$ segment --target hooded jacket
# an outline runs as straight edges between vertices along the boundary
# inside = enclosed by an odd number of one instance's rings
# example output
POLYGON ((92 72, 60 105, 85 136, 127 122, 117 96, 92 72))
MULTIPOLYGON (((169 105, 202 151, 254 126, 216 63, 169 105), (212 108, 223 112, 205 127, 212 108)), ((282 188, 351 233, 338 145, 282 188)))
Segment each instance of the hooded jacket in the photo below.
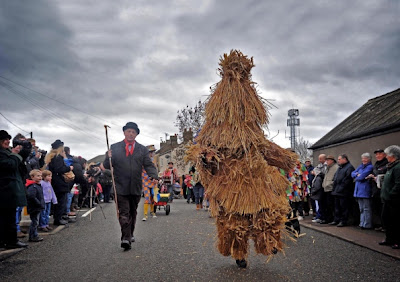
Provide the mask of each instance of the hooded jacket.
POLYGON ((28 203, 27 210, 29 214, 37 213, 42 211, 45 207, 45 203, 43 194, 43 190, 40 184, 38 184, 32 180, 27 179, 26 182, 25 186, 27 187, 27 201, 28 203))

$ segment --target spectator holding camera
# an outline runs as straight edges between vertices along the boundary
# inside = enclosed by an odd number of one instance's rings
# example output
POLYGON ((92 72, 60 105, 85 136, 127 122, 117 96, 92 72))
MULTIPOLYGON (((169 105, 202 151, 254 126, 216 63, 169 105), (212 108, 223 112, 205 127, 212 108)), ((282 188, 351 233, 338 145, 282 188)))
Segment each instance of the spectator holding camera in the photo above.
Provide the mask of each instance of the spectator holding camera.
POLYGON ((24 184, 20 169, 21 165, 23 165, 23 158, 19 153, 23 146, 19 145, 15 146, 11 151, 9 147, 11 136, 4 130, 0 130, 0 247, 15 248, 27 247, 27 244, 19 241, 17 237, 16 220, 16 208, 24 206, 27 204, 24 184))
MULTIPOLYGON (((22 161, 19 165, 19 170, 22 178, 23 184, 29 177, 28 168, 26 164, 26 161, 30 154, 32 150, 32 143, 27 140, 26 141, 26 137, 19 133, 13 138, 12 142, 13 148, 20 146, 20 150, 18 154, 22 157, 22 161)), ((21 230, 20 226, 20 222, 22 217, 22 211, 24 206, 17 206, 16 211, 16 218, 17 236, 18 238, 22 238, 26 236, 21 230)))

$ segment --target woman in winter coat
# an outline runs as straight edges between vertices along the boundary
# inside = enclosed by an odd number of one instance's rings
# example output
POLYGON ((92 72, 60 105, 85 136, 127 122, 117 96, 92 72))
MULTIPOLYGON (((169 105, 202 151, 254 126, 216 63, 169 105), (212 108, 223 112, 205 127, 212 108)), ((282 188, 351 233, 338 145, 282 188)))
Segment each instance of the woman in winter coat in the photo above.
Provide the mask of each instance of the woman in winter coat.
POLYGON ((58 202, 54 209, 54 225, 64 225, 69 222, 65 220, 62 217, 67 214, 67 200, 68 194, 70 190, 68 183, 64 180, 63 174, 73 170, 73 166, 67 166, 64 161, 65 156, 64 147, 64 143, 57 139, 55 142, 51 144, 52 150, 46 156, 45 162, 48 166, 48 168, 52 173, 52 186, 56 195, 58 202))
POLYGON ((372 229, 372 212, 371 208, 372 188, 370 181, 367 177, 371 174, 373 170, 373 166, 371 162, 371 155, 368 153, 361 154, 362 164, 355 170, 351 173, 352 177, 355 181, 355 185, 354 196, 357 200, 359 205, 360 213, 360 222, 359 226, 363 229, 372 229))

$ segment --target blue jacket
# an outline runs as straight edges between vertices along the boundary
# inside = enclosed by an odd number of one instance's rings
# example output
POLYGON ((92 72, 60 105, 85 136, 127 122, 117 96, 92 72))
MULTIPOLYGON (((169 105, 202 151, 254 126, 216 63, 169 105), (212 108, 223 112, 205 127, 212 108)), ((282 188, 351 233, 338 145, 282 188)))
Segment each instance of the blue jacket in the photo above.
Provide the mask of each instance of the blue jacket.
POLYGON ((355 170, 351 173, 352 178, 354 179, 356 184, 355 185, 354 195, 353 196, 357 198, 371 198, 372 194, 372 187, 370 182, 369 179, 365 179, 367 176, 373 173, 373 167, 372 163, 365 164, 367 165, 362 164, 355 170))

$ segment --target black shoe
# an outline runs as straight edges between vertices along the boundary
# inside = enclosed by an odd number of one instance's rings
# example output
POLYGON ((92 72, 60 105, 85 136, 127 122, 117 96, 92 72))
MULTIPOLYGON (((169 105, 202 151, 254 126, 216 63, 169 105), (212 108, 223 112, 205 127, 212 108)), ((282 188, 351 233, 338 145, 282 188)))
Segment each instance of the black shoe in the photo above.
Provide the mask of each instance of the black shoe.
POLYGON ((76 218, 68 218, 68 223, 75 223, 76 222, 76 218))
POLYGON ((38 242, 43 241, 43 238, 39 237, 33 237, 35 238, 31 238, 30 237, 29 242, 38 242))
POLYGON ((131 241, 131 242, 135 242, 135 238, 132 234, 131 241))
POLYGON ((28 247, 28 244, 24 243, 20 241, 15 242, 17 243, 9 244, 5 244, 5 248, 8 249, 26 248, 28 247))
POLYGON ((338 222, 334 221, 333 221, 328 224, 330 225, 338 225, 338 222))
POLYGON ((323 224, 327 224, 329 223, 325 220, 322 220, 318 223, 323 224))
POLYGON ((247 267, 247 263, 246 260, 242 259, 243 260, 236 260, 236 264, 241 268, 245 268, 247 267))
POLYGON ((391 246, 392 244, 392 243, 385 240, 384 241, 377 243, 380 245, 387 246, 391 246))
POLYGON ((338 227, 342 227, 346 226, 346 224, 342 222, 341 222, 336 226, 338 227))
POLYGON ((393 250, 394 249, 400 249, 400 245, 399 244, 395 244, 391 246, 393 250))
POLYGON ((122 240, 121 243, 121 248, 122 248, 126 251, 131 249, 131 243, 127 240, 122 240))
POLYGON ((54 225, 67 225, 68 223, 68 221, 62 219, 60 221, 56 221, 55 220, 54 225))

